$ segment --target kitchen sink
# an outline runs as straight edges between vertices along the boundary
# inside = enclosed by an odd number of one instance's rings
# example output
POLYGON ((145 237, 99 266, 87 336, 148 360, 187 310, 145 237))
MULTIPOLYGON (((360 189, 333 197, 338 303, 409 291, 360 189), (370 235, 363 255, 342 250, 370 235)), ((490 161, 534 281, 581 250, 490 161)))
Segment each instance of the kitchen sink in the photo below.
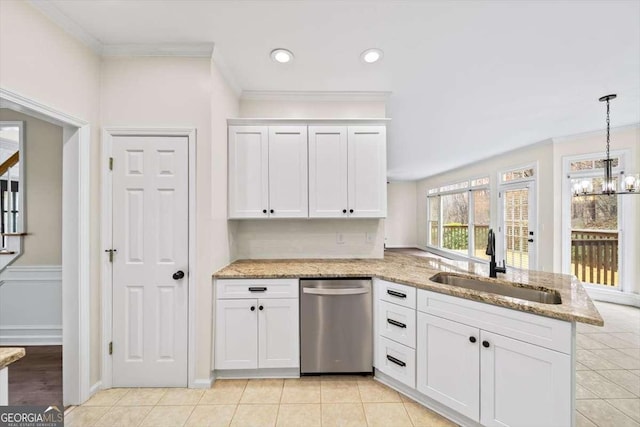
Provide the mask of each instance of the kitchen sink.
POLYGON ((443 284, 490 293, 546 304, 561 304, 561 298, 557 291, 542 289, 537 289, 515 284, 513 285, 485 280, 468 276, 450 273, 438 273, 430 278, 431 281, 443 284))

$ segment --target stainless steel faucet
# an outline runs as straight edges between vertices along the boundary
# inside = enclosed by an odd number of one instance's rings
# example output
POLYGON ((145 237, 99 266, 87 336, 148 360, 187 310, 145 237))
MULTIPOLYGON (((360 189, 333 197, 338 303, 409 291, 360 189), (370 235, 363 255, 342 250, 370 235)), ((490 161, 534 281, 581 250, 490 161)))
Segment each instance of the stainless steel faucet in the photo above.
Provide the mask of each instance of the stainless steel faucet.
POLYGON ((497 278, 497 273, 506 273, 506 262, 504 259, 502 267, 500 267, 496 264, 495 257, 495 236, 493 230, 489 228, 487 248, 485 253, 491 257, 489 267, 490 265, 490 272, 489 277, 493 278, 497 278))

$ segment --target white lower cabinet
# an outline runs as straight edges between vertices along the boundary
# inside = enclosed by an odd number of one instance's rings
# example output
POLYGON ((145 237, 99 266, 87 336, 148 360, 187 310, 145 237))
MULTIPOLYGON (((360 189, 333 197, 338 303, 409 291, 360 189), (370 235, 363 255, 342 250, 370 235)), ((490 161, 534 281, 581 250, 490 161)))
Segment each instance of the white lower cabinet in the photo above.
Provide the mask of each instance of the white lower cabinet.
MULTIPOLYGON (((418 309, 437 313, 437 316, 418 311, 417 316, 417 342, 416 351, 417 391, 485 426, 520 426, 543 427, 570 426, 572 421, 572 368, 571 355, 485 330, 484 327, 510 331, 508 325, 526 324, 533 338, 537 339, 538 325, 549 323, 547 319, 490 306, 484 309, 484 304, 420 290, 418 294, 418 309), (500 310, 506 310, 502 322, 498 316, 500 310), (452 320, 463 319, 466 323, 452 320), (468 316, 472 312, 476 317, 468 316)), ((563 329, 559 327, 547 327, 547 335, 554 336, 554 340, 547 340, 547 345, 557 347, 561 341, 571 340, 571 333, 556 336, 551 331, 563 329)), ((514 327, 514 334, 519 338, 526 332, 514 327)))
POLYGON ((528 426, 532 427, 555 426, 570 426, 572 413, 571 388, 571 359, 568 355, 489 332, 481 331, 482 344, 480 361, 481 407, 480 423, 487 426, 528 426))
POLYGON ((417 313, 417 390, 422 393, 474 420, 478 421, 480 408, 480 367, 479 360, 480 330, 476 328, 423 313, 417 313))
POLYGON ((257 323, 258 319, 257 300, 253 299, 242 299, 238 300, 218 300, 216 306, 215 362, 216 369, 256 369, 258 365, 258 332, 257 323))
POLYGON ((216 303, 215 347, 215 370, 233 370, 275 368, 299 368, 299 307, 297 298, 283 299, 218 299, 216 303))
POLYGON ((258 368, 287 368, 299 366, 299 334, 298 321, 299 305, 297 299, 266 299, 258 301, 258 368))
POLYGON ((380 336, 377 341, 376 368, 380 371, 388 375, 398 381, 412 388, 415 388, 415 378, 416 358, 415 350, 413 349, 380 336))

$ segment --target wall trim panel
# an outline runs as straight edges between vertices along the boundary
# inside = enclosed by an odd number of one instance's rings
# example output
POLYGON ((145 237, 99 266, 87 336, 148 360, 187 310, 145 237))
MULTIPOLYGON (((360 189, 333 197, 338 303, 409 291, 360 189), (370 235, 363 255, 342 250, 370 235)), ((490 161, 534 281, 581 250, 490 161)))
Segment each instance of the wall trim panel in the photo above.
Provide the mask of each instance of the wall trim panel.
POLYGON ((5 346, 15 345, 19 346, 62 345, 62 267, 58 265, 45 265, 41 266, 10 266, 0 273, 0 345, 5 346), (30 323, 30 319, 35 319, 35 323, 30 323))

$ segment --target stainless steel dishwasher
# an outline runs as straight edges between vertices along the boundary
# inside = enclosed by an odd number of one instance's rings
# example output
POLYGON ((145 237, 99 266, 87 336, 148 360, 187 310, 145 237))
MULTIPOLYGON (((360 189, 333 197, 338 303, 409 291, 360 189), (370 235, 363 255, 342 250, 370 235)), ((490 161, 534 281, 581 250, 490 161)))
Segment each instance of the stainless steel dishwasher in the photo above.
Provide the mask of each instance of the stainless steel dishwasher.
POLYGON ((301 350, 301 374, 342 373, 371 373, 373 369, 372 288, 371 278, 359 279, 300 279, 300 318, 301 350))

